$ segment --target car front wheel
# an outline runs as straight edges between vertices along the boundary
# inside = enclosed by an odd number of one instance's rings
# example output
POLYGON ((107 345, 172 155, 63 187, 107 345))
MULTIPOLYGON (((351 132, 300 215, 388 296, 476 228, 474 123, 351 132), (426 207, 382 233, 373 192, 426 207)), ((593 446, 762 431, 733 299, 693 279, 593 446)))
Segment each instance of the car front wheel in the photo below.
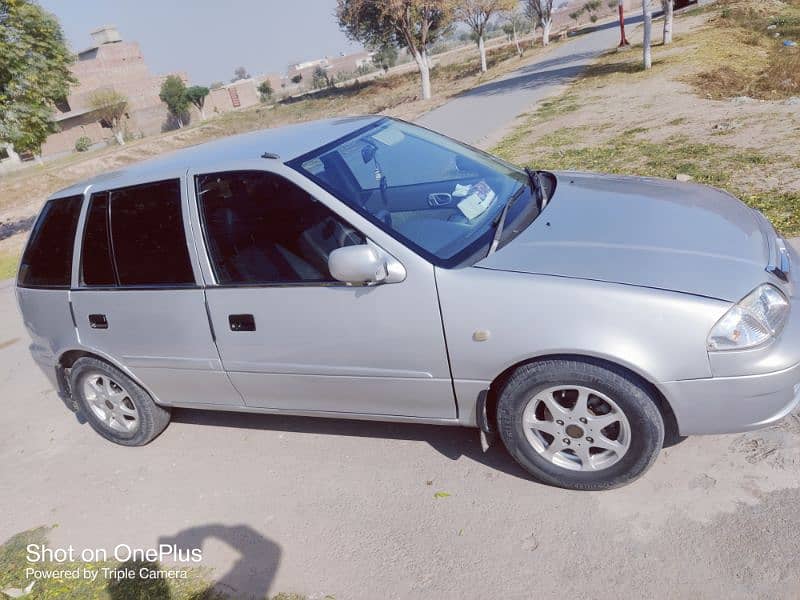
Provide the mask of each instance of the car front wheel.
POLYGON ((550 485, 577 490, 602 490, 621 486, 638 478, 653 464, 663 444, 665 423, 647 387, 623 370, 600 362, 588 360, 545 360, 520 366, 510 377, 500 391, 497 410, 499 432, 510 454, 537 479, 550 485))

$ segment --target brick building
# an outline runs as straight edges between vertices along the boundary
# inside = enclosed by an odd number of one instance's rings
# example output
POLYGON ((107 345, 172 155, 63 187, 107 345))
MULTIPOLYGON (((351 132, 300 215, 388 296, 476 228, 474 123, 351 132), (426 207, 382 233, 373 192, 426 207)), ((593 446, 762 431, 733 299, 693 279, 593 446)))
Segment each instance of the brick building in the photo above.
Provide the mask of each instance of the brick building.
MULTIPOLYGON (((72 151, 78 138, 85 135, 94 143, 108 140, 112 135, 108 124, 101 123, 93 113, 90 104, 91 95, 99 90, 112 88, 128 98, 128 107, 124 127, 130 135, 138 136, 158 133, 170 126, 170 119, 167 109, 158 96, 165 75, 153 75, 145 62, 140 46, 135 42, 123 41, 115 27, 106 25, 92 32, 93 46, 78 53, 71 70, 78 82, 72 89, 66 101, 57 106, 55 120, 61 128, 60 132, 50 136, 42 148, 42 155, 47 156, 72 151)), ((186 81, 185 74, 177 74, 186 81)))

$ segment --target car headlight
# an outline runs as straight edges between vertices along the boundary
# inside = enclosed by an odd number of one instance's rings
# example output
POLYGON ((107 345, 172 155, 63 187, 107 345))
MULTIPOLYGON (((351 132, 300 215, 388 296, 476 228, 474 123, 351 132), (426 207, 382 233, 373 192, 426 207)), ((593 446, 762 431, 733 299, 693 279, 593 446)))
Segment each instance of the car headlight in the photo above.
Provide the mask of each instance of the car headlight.
POLYGON ((789 314, 789 302, 782 292, 771 284, 762 284, 746 296, 729 310, 714 326, 708 336, 708 350, 725 350, 749 348, 763 344, 780 333, 784 326, 789 314))

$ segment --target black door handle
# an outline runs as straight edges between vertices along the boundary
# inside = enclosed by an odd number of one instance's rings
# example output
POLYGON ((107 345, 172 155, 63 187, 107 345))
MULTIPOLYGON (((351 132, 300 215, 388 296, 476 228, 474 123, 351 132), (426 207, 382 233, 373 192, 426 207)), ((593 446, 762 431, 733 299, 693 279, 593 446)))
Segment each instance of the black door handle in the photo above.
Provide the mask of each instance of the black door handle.
POLYGON ((236 314, 228 316, 231 331, 237 332, 254 331, 256 330, 255 320, 253 314, 236 314))
POLYGON ((102 314, 90 314, 88 318, 91 329, 108 329, 108 321, 106 315, 102 314))

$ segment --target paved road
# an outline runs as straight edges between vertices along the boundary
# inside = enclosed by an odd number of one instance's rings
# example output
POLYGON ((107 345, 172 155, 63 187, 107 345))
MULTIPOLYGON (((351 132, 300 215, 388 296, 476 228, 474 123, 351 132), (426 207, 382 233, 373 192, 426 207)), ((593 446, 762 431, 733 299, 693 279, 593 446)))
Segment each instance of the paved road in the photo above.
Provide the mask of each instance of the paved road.
MULTIPOLYGON (((617 21, 602 25, 565 43, 558 44, 539 60, 502 77, 470 90, 418 119, 418 123, 470 144, 488 146, 497 141, 519 115, 528 111, 539 101, 558 92, 562 87, 570 82, 601 53, 616 46, 620 37, 617 21)), ((641 16, 633 16, 625 21, 633 26, 641 21, 641 16)))

